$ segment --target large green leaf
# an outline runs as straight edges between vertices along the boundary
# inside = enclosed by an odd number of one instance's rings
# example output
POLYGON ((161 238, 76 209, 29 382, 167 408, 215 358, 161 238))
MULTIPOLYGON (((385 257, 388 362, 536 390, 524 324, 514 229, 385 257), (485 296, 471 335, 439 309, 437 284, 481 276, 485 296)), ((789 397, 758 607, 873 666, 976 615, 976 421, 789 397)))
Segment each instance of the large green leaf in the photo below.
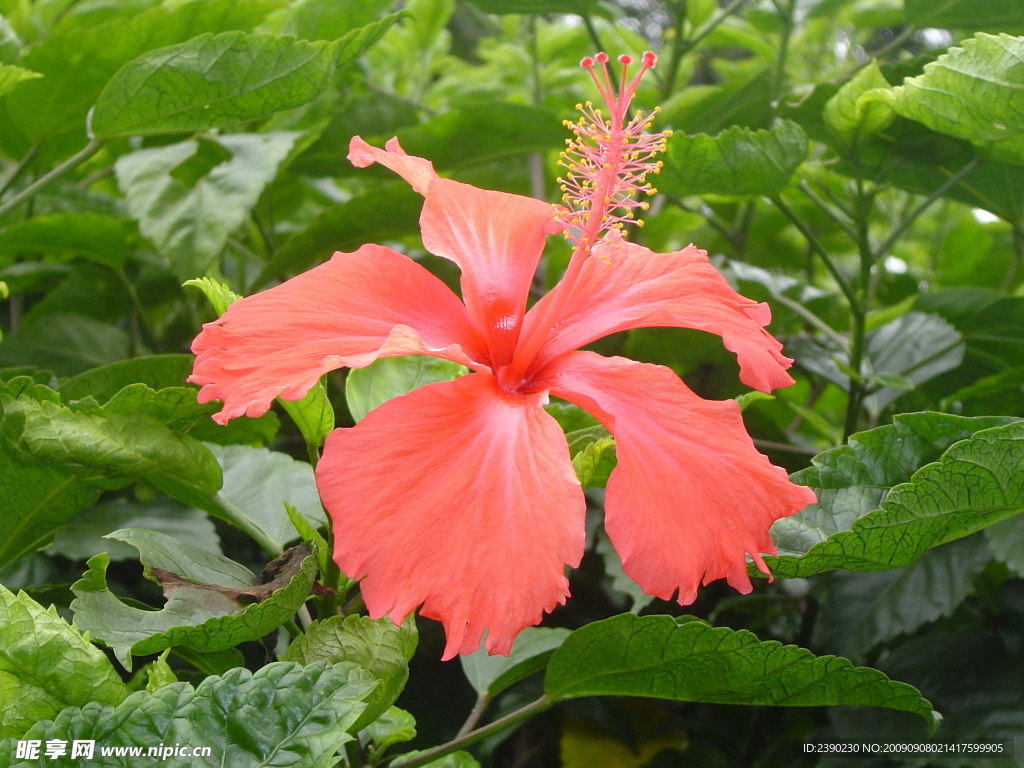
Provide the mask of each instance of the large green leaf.
POLYGON ((119 184, 126 195, 129 213, 139 222, 140 230, 169 258, 176 273, 184 279, 203 273, 223 247, 229 235, 243 223, 265 187, 275 177, 280 163, 291 149, 297 134, 280 132, 264 134, 233 134, 145 149, 121 156, 114 166, 119 184), (194 171, 199 177, 182 179, 177 176, 178 169, 189 169, 189 163, 200 164, 194 171))
POLYGON ((587 625, 573 632, 550 658, 545 679, 545 693, 557 700, 600 695, 627 695, 699 702, 754 705, 807 706, 862 704, 917 713, 933 726, 932 706, 912 686, 893 681, 874 669, 855 666, 846 659, 829 656, 815 657, 809 650, 772 641, 761 641, 749 631, 710 626, 694 619, 624 614, 587 625))
POLYGON ((0 568, 23 555, 45 547, 52 541, 55 533, 79 512, 93 505, 103 490, 81 480, 70 470, 23 462, 14 457, 6 447, 0 446, 0 498, 4 499, 0 511, 0 527, 5 532, 0 541, 0 568))
POLYGON ((899 114, 941 133, 974 142, 989 154, 1018 163, 1024 162, 1024 38, 980 33, 926 66, 924 74, 906 80, 897 88, 875 90, 863 98, 873 98, 891 106, 899 114))
POLYGON ((0 341, 0 366, 30 366, 53 371, 59 376, 74 376, 92 368, 125 359, 129 355, 130 341, 128 334, 119 328, 78 314, 62 313, 48 315, 20 328, 0 341))
POLYGON ((397 626, 387 617, 374 621, 367 617, 354 615, 345 617, 335 616, 314 623, 292 642, 281 660, 298 662, 305 665, 320 661, 339 662, 353 662, 379 682, 378 688, 367 700, 369 706, 359 722, 359 728, 367 725, 385 712, 395 701, 407 682, 409 674, 408 665, 417 647, 418 637, 414 617, 408 617, 402 626, 397 626))
MULTIPOLYGON (((289 520, 283 502, 289 503, 316 527, 325 525, 325 518, 316 488, 313 470, 308 463, 295 460, 281 452, 241 445, 227 446, 208 445, 223 470, 224 483, 219 495, 241 513, 269 540, 281 545, 299 538, 299 534, 289 520)), ((207 509, 210 513, 217 514, 216 510, 207 509)))
POLYGON ((341 37, 351 30, 371 23, 379 13, 393 5, 389 0, 300 0, 289 7, 274 19, 274 32, 278 34, 289 35, 308 40, 332 40, 341 37))
POLYGON ((483 646, 474 653, 459 657, 467 679, 479 695, 492 697, 529 675, 544 668, 553 653, 571 632, 565 628, 528 627, 518 635, 508 656, 490 655, 483 646))
POLYGON ((185 354, 157 355, 126 360, 89 370, 61 383, 59 387, 62 398, 67 401, 79 400, 91 396, 102 405, 125 387, 136 383, 142 383, 153 389, 184 386, 186 378, 191 372, 194 356, 185 354))
MULTIPOLYGON (((197 687, 181 682, 163 686, 153 692, 137 691, 115 707, 98 703, 63 710, 55 719, 39 722, 23 738, 42 740, 92 740, 105 747, 151 747, 157 745, 179 745, 206 750, 199 756, 176 758, 166 765, 231 766, 235 768, 321 768, 332 764, 337 749, 354 737, 348 735, 364 707, 363 701, 375 685, 352 665, 322 663, 306 667, 287 662, 274 662, 253 673, 243 668, 229 670, 222 676, 207 677, 197 687)), ((43 755, 37 760, 17 760, 10 763, 11 768, 45 767, 78 768, 81 759, 66 756, 51 760, 43 755)))
MULTIPOLYGON (((877 435, 878 442, 889 442, 888 450, 833 451, 818 457, 817 467, 797 479, 831 486, 848 471, 860 478, 858 484, 845 484, 806 510, 773 526, 773 536, 783 555, 765 559, 776 576, 800 577, 838 568, 854 571, 878 571, 909 565, 930 548, 963 537, 1024 510, 1024 420, 1015 422, 982 430, 948 448, 939 460, 919 468, 908 481, 887 490, 890 475, 905 471, 907 458, 916 461, 913 447, 905 448, 892 432, 877 435), (882 508, 864 514, 883 495, 882 508)), ((964 418, 961 427, 969 429, 973 420, 964 418)), ((948 422, 944 428, 957 426, 948 422)))
POLYGON ((16 596, 0 585, 0 696, 5 703, 0 709, 0 737, 19 737, 36 722, 56 716, 66 706, 82 706, 92 701, 119 704, 129 692, 105 655, 52 610, 47 610, 23 593, 16 596))
POLYGON ((91 213, 84 212, 39 216, 8 227, 0 232, 0 254, 49 253, 82 255, 93 261, 116 269, 123 264, 128 254, 128 244, 125 230, 117 220, 91 213))
POLYGON ((874 647, 952 613, 972 589, 975 577, 984 569, 992 555, 982 535, 974 535, 927 551, 920 559, 903 568, 877 573, 852 573, 840 571, 830 574, 825 584, 824 604, 815 624, 815 643, 824 650, 861 663, 874 647))
POLYGON ((117 18, 105 23, 50 35, 28 51, 20 65, 42 74, 42 78, 24 83, 6 97, 7 114, 29 144, 67 133, 71 144, 58 150, 58 155, 69 153, 82 143, 85 116, 106 84, 121 66, 150 50, 183 42, 199 34, 252 29, 276 3, 266 0, 205 0, 201 2, 180 3, 172 12, 163 7, 156 7, 129 18, 117 18))
POLYGON ((745 197, 777 194, 787 185, 794 172, 807 157, 807 136, 797 123, 786 121, 768 130, 755 130, 737 127, 729 128, 716 136, 675 134, 669 139, 663 167, 657 185, 662 192, 678 197, 711 193, 735 197, 745 197))
POLYGON ((403 182, 383 186, 327 209, 311 222, 308 227, 292 236, 276 253, 254 282, 254 288, 262 287, 283 273, 301 271, 327 258, 336 251, 352 252, 365 243, 401 237, 418 231, 418 221, 424 198, 403 182))
POLYGON ((596 0, 470 0, 471 3, 487 13, 504 14, 516 13, 527 14, 570 13, 582 15, 589 15, 593 13, 598 4, 596 0))
POLYGON ((98 98, 90 122, 92 134, 101 138, 196 131, 251 121, 309 102, 328 86, 337 65, 350 63, 389 28, 398 17, 392 16, 329 43, 238 32, 199 35, 186 42, 150 52, 131 61, 111 78, 98 98))
POLYGON ((211 494, 221 487, 221 473, 216 461, 198 441, 170 430, 142 408, 125 408, 120 411, 112 402, 104 406, 86 404, 70 407, 50 401, 38 401, 27 395, 16 397, 1 395, 0 437, 11 451, 25 460, 67 468, 86 480, 108 487, 117 487, 135 479, 145 477, 158 484, 164 478, 189 484, 211 494))
MULTIPOLYGON (((106 582, 106 570, 110 560, 104 552, 87 561, 89 569, 72 588, 77 598, 71 604, 77 625, 108 645, 125 668, 131 670, 132 657, 157 653, 173 646, 182 646, 201 653, 215 653, 263 637, 287 621, 308 597, 317 571, 316 556, 307 554, 298 564, 293 560, 273 580, 262 585, 242 584, 242 566, 231 567, 215 556, 181 543, 163 544, 160 549, 148 548, 146 541, 142 555, 148 571, 157 575, 163 586, 167 600, 162 610, 144 610, 127 605, 110 591, 106 582), (153 572, 151 560, 165 564, 172 561, 186 572, 153 572), (208 574, 220 571, 220 581, 228 584, 193 581, 187 574, 208 574)), ((126 540, 136 546, 138 536, 126 540)), ((150 531, 149 540, 160 535, 150 531)))
POLYGON ((1015 30, 1024 28, 1024 7, 1016 0, 986 0, 983 4, 972 0, 904 0, 904 11, 909 22, 918 28, 935 27, 974 31, 978 30, 1001 31, 1015 30))
POLYGON ((184 579, 230 588, 243 589, 252 585, 254 575, 248 568, 218 553, 209 551, 155 530, 139 528, 123 528, 109 533, 106 538, 126 544, 137 551, 139 558, 150 575, 157 569, 171 572, 184 579))
POLYGON ((366 367, 350 371, 346 380, 346 398, 352 418, 358 421, 372 410, 387 401, 430 383, 451 381, 468 371, 464 366, 443 359, 419 355, 409 355, 397 357, 383 357, 366 367))

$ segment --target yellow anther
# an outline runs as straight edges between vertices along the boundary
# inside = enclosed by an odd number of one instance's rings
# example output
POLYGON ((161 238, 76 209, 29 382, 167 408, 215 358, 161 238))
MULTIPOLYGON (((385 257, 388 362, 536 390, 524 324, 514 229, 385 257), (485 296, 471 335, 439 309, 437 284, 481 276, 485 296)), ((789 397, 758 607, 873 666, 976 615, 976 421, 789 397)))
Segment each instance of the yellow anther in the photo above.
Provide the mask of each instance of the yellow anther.
POLYGON ((637 219, 636 224, 639 227, 643 227, 645 222, 643 221, 645 220, 638 220, 637 219))

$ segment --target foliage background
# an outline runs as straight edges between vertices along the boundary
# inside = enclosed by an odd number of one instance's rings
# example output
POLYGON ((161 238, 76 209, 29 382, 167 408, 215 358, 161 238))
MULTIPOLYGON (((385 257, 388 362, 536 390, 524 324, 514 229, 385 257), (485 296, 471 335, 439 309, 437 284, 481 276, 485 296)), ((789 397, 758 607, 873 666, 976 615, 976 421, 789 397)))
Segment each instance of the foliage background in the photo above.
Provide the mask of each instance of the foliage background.
MULTIPOLYGON (((353 134, 378 143, 394 135, 443 174, 480 186, 557 200, 556 161, 574 105, 596 95, 578 61, 587 54, 659 52, 659 65, 638 91, 638 106, 662 109, 657 125, 674 131, 646 221, 632 239, 663 253, 695 243, 708 251, 739 292, 772 305, 772 330, 795 360, 796 385, 769 398, 744 399, 745 420, 760 449, 819 492, 819 503, 775 530, 778 579, 743 597, 716 582, 686 609, 643 596, 629 581, 599 528, 601 492, 615 449, 571 408, 552 407, 568 433, 593 509, 588 555, 572 577, 573 598, 544 622, 571 631, 622 612, 697 616, 713 624, 847 658, 917 687, 944 716, 939 736, 964 741, 1017 737, 1019 754, 984 765, 1024 765, 1024 529, 1020 416, 1024 416, 1024 37, 1024 7, 1016 0, 471 0, 0 0, 0 275, 7 297, 1 310, 0 583, 88 629, 109 651, 75 640, 91 682, 64 690, 45 684, 0 720, 4 738, 91 701, 119 705, 127 692, 177 680, 244 691, 273 686, 314 693, 287 706, 331 706, 328 756, 351 732, 363 731, 364 753, 344 752, 348 761, 379 760, 386 746, 356 719, 366 659, 351 651, 316 654, 287 638, 316 573, 315 555, 255 597, 180 598, 191 619, 169 618, 151 569, 191 558, 192 579, 244 590, 251 578, 201 570, 198 556, 120 529, 155 531, 259 570, 298 537, 315 543, 323 517, 307 461, 333 420, 345 427, 386 398, 455 374, 443 364, 388 360, 358 373, 337 372, 303 405, 217 428, 186 382, 189 342, 234 294, 246 295, 369 241, 407 252, 457 289, 455 267, 425 252, 418 238, 419 196, 381 168, 354 169, 345 158, 353 134), (324 672, 314 659, 357 661, 362 667, 324 672), (150 614, 129 614, 111 636, 111 616, 146 606, 150 614), (107 674, 105 652, 135 668, 107 674), (277 656, 308 667, 268 666, 277 656), (214 633, 208 618, 230 616, 214 633)), ((754 694, 741 706, 680 694, 651 699, 614 696, 573 699, 475 746, 476 758, 492 766, 829 766, 799 751, 803 738, 927 737, 923 719, 872 707, 773 707, 754 694)), ((419 645, 393 636, 393 663, 380 678, 412 715, 418 732, 405 746, 424 749, 452 738, 478 699, 471 666, 438 662, 443 642, 438 625, 421 620, 419 645)), ((600 341, 596 350, 671 366, 703 398, 743 397, 734 360, 717 338, 694 331, 644 328, 600 341)), ((22 649, 26 635, 66 638, 68 630, 8 600, 0 633, 0 696, 23 697, 42 652, 22 649)), ((533 674, 491 699, 485 723, 536 698, 543 682, 533 674)), ((557 280, 569 250, 552 239, 534 286, 539 296, 557 280)), ((842 760, 842 765, 975 765, 974 757, 937 760, 842 760)), ((294 765, 314 765, 310 735, 296 734, 294 765)), ((312 612, 322 618, 340 607, 319 596, 312 612)), ((445 765, 472 765, 466 754, 445 765)))

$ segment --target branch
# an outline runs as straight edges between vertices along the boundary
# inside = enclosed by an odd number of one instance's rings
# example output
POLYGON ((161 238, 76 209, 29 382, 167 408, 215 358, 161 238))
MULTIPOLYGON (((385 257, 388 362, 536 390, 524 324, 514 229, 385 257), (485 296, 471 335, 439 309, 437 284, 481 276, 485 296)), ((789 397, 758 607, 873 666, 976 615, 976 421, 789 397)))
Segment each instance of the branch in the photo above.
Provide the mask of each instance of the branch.
POLYGON ((104 145, 104 139, 92 138, 84 148, 24 189, 5 203, 0 206, 0 218, 30 199, 35 195, 96 154, 104 145))

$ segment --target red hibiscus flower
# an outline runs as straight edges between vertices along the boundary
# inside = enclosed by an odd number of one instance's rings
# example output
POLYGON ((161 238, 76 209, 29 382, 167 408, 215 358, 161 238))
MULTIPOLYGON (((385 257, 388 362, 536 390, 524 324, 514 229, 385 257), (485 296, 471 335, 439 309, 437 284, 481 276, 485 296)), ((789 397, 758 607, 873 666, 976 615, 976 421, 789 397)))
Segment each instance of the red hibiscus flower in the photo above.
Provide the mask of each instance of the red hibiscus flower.
POLYGON ((263 414, 276 396, 297 400, 332 368, 365 366, 383 355, 427 354, 462 363, 474 372, 453 381, 428 385, 379 406, 354 427, 335 430, 328 438, 315 477, 335 530, 335 558, 343 573, 359 580, 370 617, 400 621, 417 607, 446 626, 445 658, 476 650, 485 634, 490 653, 508 653, 516 634, 569 596, 565 566, 577 566, 583 554, 585 502, 561 428, 543 407, 554 394, 593 414, 615 436, 618 462, 607 483, 604 524, 627 573, 650 595, 692 603, 699 585, 724 577, 741 592, 750 592, 746 556, 767 572, 761 553, 775 553, 768 531, 773 521, 796 512, 815 498, 757 452, 745 431, 737 403, 702 400, 668 368, 576 350, 610 333, 638 327, 678 326, 716 333, 739 359, 742 382, 763 391, 792 384, 780 344, 765 331, 770 309, 736 294, 696 247, 662 255, 624 241, 620 229, 640 203, 633 196, 656 166, 649 157, 664 146, 663 135, 644 133, 652 117, 626 115, 640 75, 655 62, 647 53, 638 74, 629 82, 623 56, 622 89, 612 92, 604 55, 585 60, 611 112, 606 118, 588 103, 564 158, 566 205, 555 207, 531 198, 477 188, 438 176, 428 160, 407 155, 393 138, 384 151, 353 138, 349 159, 360 168, 378 162, 401 174, 425 199, 420 222, 424 246, 461 268, 462 302, 437 278, 408 257, 377 244, 334 255, 330 261, 272 289, 234 303, 220 319, 206 325, 192 346, 197 358, 191 381, 202 385, 199 401, 222 400, 218 421, 263 414), (576 246, 565 276, 551 292, 527 312, 527 295, 547 235, 563 232, 576 246))

